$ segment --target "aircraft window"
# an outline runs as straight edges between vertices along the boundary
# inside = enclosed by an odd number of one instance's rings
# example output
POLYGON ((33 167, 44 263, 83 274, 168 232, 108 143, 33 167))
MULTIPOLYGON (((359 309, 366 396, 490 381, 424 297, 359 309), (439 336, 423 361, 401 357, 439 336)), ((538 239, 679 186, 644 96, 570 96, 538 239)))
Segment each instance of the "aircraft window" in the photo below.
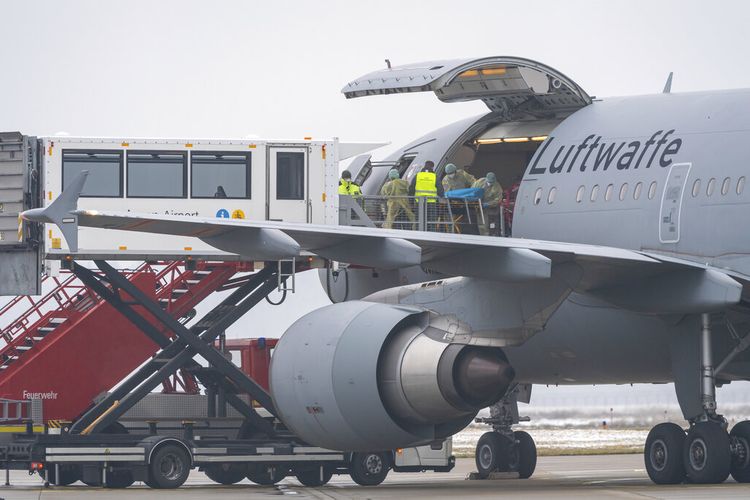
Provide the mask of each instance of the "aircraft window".
POLYGON ((738 181, 736 189, 736 194, 741 195, 744 189, 745 183, 745 176, 743 176, 738 179, 738 181))
POLYGON ((549 192, 547 202, 548 200, 548 204, 552 204, 554 202, 556 195, 557 188, 556 187, 552 187, 549 192))
POLYGON ((613 191, 613 184, 609 184, 606 189, 604 197, 605 201, 610 201, 612 197, 613 191))
POLYGON ((304 200, 304 181, 305 153, 301 152, 277 152, 276 199, 281 200, 304 200))
POLYGON ((721 193, 722 195, 726 195, 728 193, 730 185, 730 178, 726 177, 723 181, 721 189, 721 193))
POLYGON ((251 197, 250 181, 251 153, 231 152, 191 152, 191 198, 214 198, 247 199, 251 197))
POLYGON ((624 183, 621 187, 619 194, 619 197, 620 201, 624 201, 625 198, 628 190, 628 184, 626 183, 624 183))
POLYGON ((711 178, 708 182, 706 191, 706 195, 710 197, 713 193, 715 188, 715 184, 716 182, 715 178, 711 178))
POLYGON ((187 156, 186 152, 152 152, 135 151, 127 153, 127 197, 167 198, 186 198, 187 175, 186 174, 187 156))
POLYGON ((83 170, 89 171, 81 196, 86 197, 122 197, 122 187, 123 155, 121 151, 105 150, 63 150, 62 156, 63 168, 63 189, 83 170))
POLYGON ((657 183, 656 181, 652 181, 652 182, 649 187, 648 194, 648 200, 653 199, 656 193, 657 183))
POLYGON ((692 195, 693 197, 697 197, 700 191, 701 181, 700 179, 696 179, 694 182, 692 189, 692 195))
POLYGON ((583 199, 585 194, 585 187, 586 186, 582 185, 578 188, 576 195, 576 202, 580 203, 583 199))
POLYGON ((634 200, 638 200, 640 197, 643 185, 642 182, 639 182, 635 185, 633 195, 634 200))
POLYGON ((538 205, 540 203, 542 196, 542 188, 540 187, 535 191, 534 200, 534 205, 538 205))
POLYGON ((598 195, 599 187, 599 185, 594 185, 592 188, 590 196, 590 200, 591 202, 595 202, 598 195))

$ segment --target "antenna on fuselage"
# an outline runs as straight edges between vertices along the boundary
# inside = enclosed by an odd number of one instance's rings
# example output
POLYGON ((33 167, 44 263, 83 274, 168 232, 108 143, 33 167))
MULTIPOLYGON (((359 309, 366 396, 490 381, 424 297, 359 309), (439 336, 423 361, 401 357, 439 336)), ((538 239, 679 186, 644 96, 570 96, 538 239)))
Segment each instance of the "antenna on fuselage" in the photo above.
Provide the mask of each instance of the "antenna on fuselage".
POLYGON ((391 69, 391 64, 390 59, 385 59, 385 63, 387 64, 387 68, 390 69, 391 69))
POLYGON ((671 93, 671 89, 673 76, 673 72, 670 72, 664 87, 663 92, 664 93, 666 94, 671 93))

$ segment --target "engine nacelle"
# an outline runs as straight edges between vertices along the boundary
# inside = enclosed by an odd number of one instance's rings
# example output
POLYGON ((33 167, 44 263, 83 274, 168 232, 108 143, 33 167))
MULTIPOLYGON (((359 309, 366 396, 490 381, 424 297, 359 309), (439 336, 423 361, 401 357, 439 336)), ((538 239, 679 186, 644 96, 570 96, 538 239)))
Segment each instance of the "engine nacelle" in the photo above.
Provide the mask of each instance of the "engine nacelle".
POLYGON ((276 346, 271 365, 270 377, 271 393, 280 418, 288 428, 305 441, 326 448, 349 451, 377 451, 424 444, 453 434, 467 425, 481 409, 503 397, 515 374, 500 349, 448 343, 445 339, 448 332, 438 327, 428 311, 417 307, 353 301, 323 307, 304 316, 289 328, 276 346))

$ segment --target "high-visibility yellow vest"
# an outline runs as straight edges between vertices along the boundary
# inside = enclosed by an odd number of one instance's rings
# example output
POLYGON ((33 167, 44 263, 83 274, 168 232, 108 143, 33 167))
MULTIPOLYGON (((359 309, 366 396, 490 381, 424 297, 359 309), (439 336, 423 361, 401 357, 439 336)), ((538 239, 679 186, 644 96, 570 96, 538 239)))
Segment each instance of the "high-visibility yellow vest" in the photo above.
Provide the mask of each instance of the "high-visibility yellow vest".
POLYGON ((436 174, 433 172, 425 171, 423 172, 419 172, 416 177, 415 190, 415 197, 428 197, 427 202, 432 203, 436 202, 437 193, 436 180, 436 174))
POLYGON ((339 195, 343 195, 358 196, 362 194, 359 186, 354 182, 341 179, 340 182, 338 191, 339 195))

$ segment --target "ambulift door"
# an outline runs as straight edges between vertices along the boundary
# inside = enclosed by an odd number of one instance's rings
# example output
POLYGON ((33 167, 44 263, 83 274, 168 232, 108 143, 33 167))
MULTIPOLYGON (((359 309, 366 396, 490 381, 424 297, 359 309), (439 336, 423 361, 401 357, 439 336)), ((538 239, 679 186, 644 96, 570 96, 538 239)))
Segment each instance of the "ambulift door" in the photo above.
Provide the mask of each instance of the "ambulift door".
POLYGON ((309 222, 309 198, 308 194, 309 176, 308 147, 271 147, 268 173, 267 177, 268 215, 269 220, 292 222, 309 222))
POLYGON ((491 111, 498 112, 510 119, 522 117, 526 115, 550 117, 569 114, 591 103, 591 97, 571 79, 554 69, 532 60, 504 56, 476 59, 447 60, 426 62, 388 68, 368 74, 349 83, 341 90, 347 98, 384 94, 433 91, 442 102, 455 102, 481 99, 491 111))

